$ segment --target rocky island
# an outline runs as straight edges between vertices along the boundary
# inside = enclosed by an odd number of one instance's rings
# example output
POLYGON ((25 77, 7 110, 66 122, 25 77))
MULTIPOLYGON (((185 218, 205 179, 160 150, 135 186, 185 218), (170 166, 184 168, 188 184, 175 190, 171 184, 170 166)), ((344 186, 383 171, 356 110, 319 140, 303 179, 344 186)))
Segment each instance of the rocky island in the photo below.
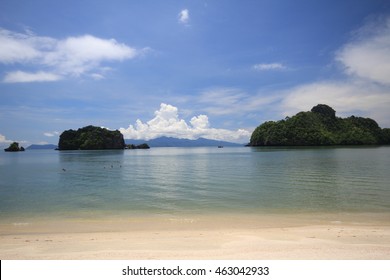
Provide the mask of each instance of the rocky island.
POLYGON ((336 117, 336 111, 328 105, 322 104, 315 106, 308 112, 300 112, 291 117, 287 117, 283 120, 265 122, 256 128, 253 132, 248 146, 312 146, 335 145, 375 145, 390 144, 390 128, 381 129, 374 119, 353 116, 346 118, 336 117))
POLYGON ((75 130, 70 129, 65 131, 61 134, 59 139, 58 150, 93 150, 116 149, 125 149, 125 144, 123 136, 118 130, 112 131, 105 128, 97 127, 91 125, 75 130))
POLYGON ((22 147, 19 147, 19 143, 18 142, 14 142, 7 148, 3 150, 6 152, 14 152, 25 151, 24 147, 20 146, 22 147))
POLYGON ((131 144, 127 144, 125 147, 125 149, 150 149, 150 146, 146 143, 142 143, 144 144, 137 145, 131 144))

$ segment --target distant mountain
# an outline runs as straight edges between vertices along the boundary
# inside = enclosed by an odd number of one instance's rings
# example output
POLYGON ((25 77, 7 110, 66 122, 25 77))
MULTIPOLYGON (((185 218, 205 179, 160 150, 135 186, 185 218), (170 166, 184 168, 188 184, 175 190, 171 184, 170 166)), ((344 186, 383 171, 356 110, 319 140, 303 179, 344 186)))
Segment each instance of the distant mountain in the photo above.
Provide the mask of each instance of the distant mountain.
POLYGON ((55 149, 59 146, 52 144, 45 144, 41 145, 37 144, 33 144, 26 148, 28 150, 46 149, 55 149))
POLYGON ((244 146, 244 144, 240 144, 223 141, 213 140, 209 139, 201 138, 194 140, 187 139, 183 139, 168 137, 163 136, 155 139, 149 140, 139 140, 125 139, 125 144, 130 144, 139 145, 145 143, 152 147, 204 147, 213 146, 217 147, 218 146, 233 147, 244 146))

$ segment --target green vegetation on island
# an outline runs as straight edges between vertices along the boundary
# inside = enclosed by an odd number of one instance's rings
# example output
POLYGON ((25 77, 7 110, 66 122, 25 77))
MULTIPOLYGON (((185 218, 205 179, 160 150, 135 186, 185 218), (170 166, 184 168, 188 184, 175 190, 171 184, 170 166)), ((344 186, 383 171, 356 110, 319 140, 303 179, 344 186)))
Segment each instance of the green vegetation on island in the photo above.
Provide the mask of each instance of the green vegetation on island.
POLYGON ((97 127, 91 125, 75 130, 70 129, 65 131, 61 134, 59 139, 58 150, 92 150, 115 149, 125 149, 125 144, 123 136, 118 130, 112 131, 105 128, 97 127))
POLYGON ((149 145, 146 143, 142 143, 144 144, 137 145, 131 144, 127 144, 125 145, 125 149, 150 149, 149 145))
POLYGON ((310 112, 300 112, 292 117, 287 117, 283 120, 265 122, 256 128, 252 134, 250 141, 249 146, 299 146, 342 145, 373 145, 390 144, 390 128, 381 129, 374 119, 353 116, 346 118, 335 117, 337 112, 327 105, 320 104, 312 108, 310 112))
POLYGON ((20 146, 22 147, 19 147, 19 143, 18 142, 15 142, 11 143, 9 147, 3 150, 6 152, 14 152, 25 151, 24 147, 20 146))

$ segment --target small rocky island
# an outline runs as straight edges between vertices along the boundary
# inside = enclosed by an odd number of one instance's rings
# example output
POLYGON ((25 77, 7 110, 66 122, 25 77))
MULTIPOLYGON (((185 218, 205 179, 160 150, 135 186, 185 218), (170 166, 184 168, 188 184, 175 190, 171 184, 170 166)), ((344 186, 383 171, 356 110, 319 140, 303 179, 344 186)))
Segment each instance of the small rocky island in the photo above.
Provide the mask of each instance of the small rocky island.
POLYGON ((353 116, 346 118, 336 117, 336 111, 328 105, 322 104, 315 106, 308 112, 300 112, 291 117, 287 117, 283 120, 265 122, 256 128, 253 132, 248 146, 313 146, 336 145, 386 145, 390 144, 390 128, 381 129, 374 119, 353 116))
POLYGON ((25 151, 24 147, 20 146, 22 147, 19 147, 19 143, 18 142, 14 142, 7 148, 3 150, 6 152, 14 152, 25 151))
POLYGON ((144 144, 137 145, 131 144, 127 144, 125 147, 125 149, 150 149, 150 146, 146 143, 142 143, 144 144))
POLYGON ((123 136, 119 130, 112 131, 105 128, 97 127, 91 125, 75 130, 70 129, 65 131, 61 134, 59 139, 58 150, 94 150, 117 149, 125 149, 125 142, 123 136))

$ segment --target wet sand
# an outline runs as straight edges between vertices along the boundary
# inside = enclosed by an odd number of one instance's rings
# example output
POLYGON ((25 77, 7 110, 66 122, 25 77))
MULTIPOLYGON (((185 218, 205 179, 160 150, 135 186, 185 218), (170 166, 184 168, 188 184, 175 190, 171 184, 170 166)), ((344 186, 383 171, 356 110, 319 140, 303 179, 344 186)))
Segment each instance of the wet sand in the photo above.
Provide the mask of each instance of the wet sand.
POLYGON ((318 259, 350 260, 359 259, 390 259, 390 213, 324 214, 239 214, 164 216, 110 217, 95 219, 59 218, 9 219, 0 221, 0 259, 57 259, 61 260, 92 259, 126 259, 130 260, 149 259, 305 259, 313 260, 318 259))

